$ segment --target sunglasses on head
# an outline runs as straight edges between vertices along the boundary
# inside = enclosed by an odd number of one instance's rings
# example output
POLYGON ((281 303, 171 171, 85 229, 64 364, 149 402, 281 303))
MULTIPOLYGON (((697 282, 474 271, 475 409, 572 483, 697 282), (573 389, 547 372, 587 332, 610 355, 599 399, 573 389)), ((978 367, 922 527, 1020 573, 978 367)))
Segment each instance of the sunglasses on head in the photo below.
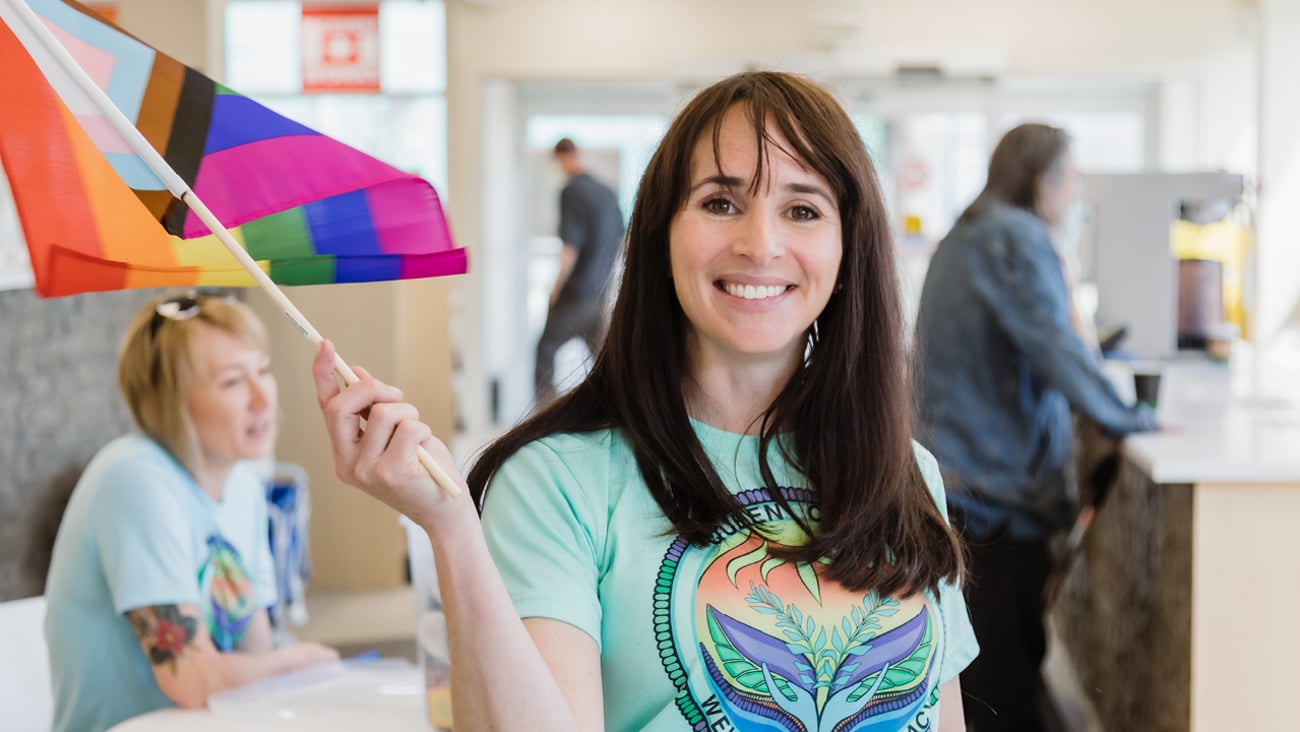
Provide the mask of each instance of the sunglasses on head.
POLYGON ((199 314, 203 303, 210 299, 218 299, 228 303, 234 300, 233 296, 225 293, 208 293, 191 291, 168 298, 157 304, 150 326, 150 334, 155 335, 163 320, 183 321, 191 319, 199 314))

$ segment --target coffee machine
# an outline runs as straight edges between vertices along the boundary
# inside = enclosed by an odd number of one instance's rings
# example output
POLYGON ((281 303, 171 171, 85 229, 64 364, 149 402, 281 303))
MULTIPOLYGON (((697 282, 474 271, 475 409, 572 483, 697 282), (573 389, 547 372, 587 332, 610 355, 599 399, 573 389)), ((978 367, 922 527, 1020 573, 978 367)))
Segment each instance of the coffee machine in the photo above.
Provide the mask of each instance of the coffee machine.
POLYGON ((1245 325, 1241 299, 1244 243, 1248 236, 1236 215, 1242 203, 1245 183, 1243 176, 1224 172, 1190 173, 1084 174, 1082 200, 1087 214, 1079 244, 1080 280, 1096 285, 1098 330, 1125 329, 1122 350, 1142 358, 1167 358, 1181 349, 1205 349, 1210 333, 1225 320, 1245 325))

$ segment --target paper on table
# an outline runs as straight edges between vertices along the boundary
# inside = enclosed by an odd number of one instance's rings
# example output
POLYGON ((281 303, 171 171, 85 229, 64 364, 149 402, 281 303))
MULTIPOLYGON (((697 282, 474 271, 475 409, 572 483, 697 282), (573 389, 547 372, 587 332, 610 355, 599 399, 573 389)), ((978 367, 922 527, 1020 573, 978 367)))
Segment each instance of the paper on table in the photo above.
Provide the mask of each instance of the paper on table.
POLYGON ((404 659, 378 659, 363 658, 352 661, 343 661, 311 667, 217 694, 209 699, 209 708, 215 711, 272 704, 280 705, 308 697, 385 696, 413 696, 422 698, 424 689, 415 666, 404 659))

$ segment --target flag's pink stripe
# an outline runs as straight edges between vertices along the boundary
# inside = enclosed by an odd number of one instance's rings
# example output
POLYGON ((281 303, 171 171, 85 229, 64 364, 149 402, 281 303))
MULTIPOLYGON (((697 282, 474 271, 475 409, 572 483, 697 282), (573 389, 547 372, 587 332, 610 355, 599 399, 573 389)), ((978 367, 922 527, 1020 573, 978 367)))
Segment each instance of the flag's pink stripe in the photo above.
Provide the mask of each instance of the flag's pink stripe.
POLYGON ((45 24, 73 57, 76 62, 82 67, 101 90, 106 90, 112 75, 115 58, 112 54, 84 41, 48 20, 43 18, 45 24))
MULTIPOLYGON (((201 161, 194 190, 225 226, 231 227, 312 201, 364 188, 387 181, 413 177, 337 141, 320 135, 304 135, 274 138, 245 144, 207 155, 201 161), (286 189, 294 190, 294 195, 286 195, 286 189)), ((208 228, 191 213, 185 221, 184 238, 209 234, 208 228)))
POLYGON ((413 279, 462 274, 467 272, 468 266, 466 250, 462 248, 421 256, 408 256, 403 258, 400 279, 413 279))
POLYGON ((76 116, 77 121, 86 132, 95 146, 104 153, 134 153, 130 146, 105 117, 98 114, 81 114, 76 116))
POLYGON ((382 183, 367 190, 366 197, 381 250, 388 254, 420 254, 446 250, 454 246, 435 191, 426 181, 415 177, 382 183))
MULTIPOLYGON (((116 61, 114 55, 84 41, 48 20, 42 19, 46 25, 98 88, 107 91, 116 61)), ((97 148, 106 153, 131 153, 130 146, 112 126, 87 95, 79 93, 65 101, 97 148)))

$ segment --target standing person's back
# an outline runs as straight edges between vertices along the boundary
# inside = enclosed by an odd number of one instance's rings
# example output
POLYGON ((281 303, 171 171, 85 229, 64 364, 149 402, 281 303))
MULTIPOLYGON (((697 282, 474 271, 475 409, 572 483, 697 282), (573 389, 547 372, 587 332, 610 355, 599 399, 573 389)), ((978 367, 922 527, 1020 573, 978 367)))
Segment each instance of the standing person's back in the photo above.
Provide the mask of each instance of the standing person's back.
POLYGON ((575 144, 567 137, 555 144, 554 158, 569 179, 560 196, 560 214, 559 235, 562 241, 559 272, 551 292, 546 324, 537 346, 535 373, 535 393, 538 406, 544 406, 555 397, 554 362, 558 349, 574 337, 582 337, 593 357, 599 351, 607 326, 607 315, 604 305, 604 298, 624 235, 623 219, 615 192, 586 172, 575 144))
MULTIPOLYGON (((1002 525, 1017 535, 1047 535, 1072 519, 1071 504, 1058 484, 1069 452, 1072 416, 1067 391, 1079 402, 1091 399, 1088 385, 1077 383, 1096 371, 1089 356, 1071 335, 1063 276, 1043 222, 1025 209, 998 204, 977 220, 957 226, 937 247, 927 272, 917 330, 917 346, 926 366, 918 372, 920 410, 946 471, 974 490, 951 496, 975 532, 986 535, 1002 525)), ((1129 410, 1116 402, 1098 399, 1091 412, 1114 412, 1108 421, 1124 423, 1129 410)))
POLYGON ((590 174, 583 172, 571 178, 562 191, 560 200, 561 220, 560 237, 565 244, 577 247, 577 257, 572 270, 559 294, 560 298, 570 297, 580 301, 600 301, 606 293, 624 234, 623 219, 615 192, 590 174))
POLYGON ((1033 123, 1008 131, 993 153, 986 187, 940 244, 927 271, 917 322, 917 396, 927 441, 953 489, 948 502, 968 544, 971 560, 968 600, 981 654, 961 675, 962 688, 976 701, 966 708, 974 732, 1042 730, 1043 685, 1039 667, 1045 655, 1043 591, 1051 566, 1048 539, 1071 522, 1074 507, 1064 481, 1072 434, 1072 407, 1114 436, 1155 428, 1150 410, 1124 405, 1073 325, 1069 290, 1047 227, 1060 223, 1078 193, 1078 179, 1064 131, 1033 123))

